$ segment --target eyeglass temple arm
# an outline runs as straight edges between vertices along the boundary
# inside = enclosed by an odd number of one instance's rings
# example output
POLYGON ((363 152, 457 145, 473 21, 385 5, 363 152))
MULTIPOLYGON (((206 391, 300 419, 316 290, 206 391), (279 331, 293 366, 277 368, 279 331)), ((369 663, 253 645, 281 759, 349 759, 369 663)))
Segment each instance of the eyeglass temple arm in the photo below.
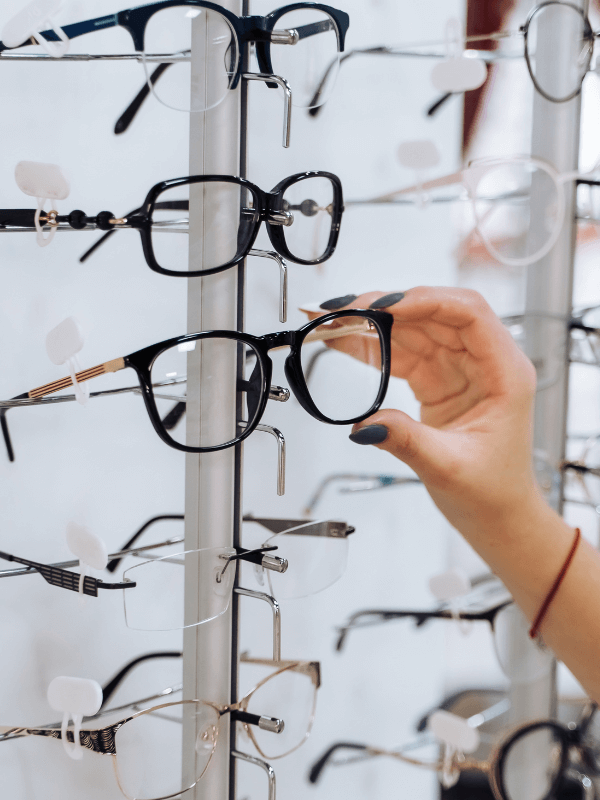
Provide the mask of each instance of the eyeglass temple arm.
POLYGON ((373 203, 384 203, 392 200, 399 195, 416 193, 430 190, 435 188, 454 185, 462 182, 463 178, 462 170, 451 174, 418 184, 413 185, 371 198, 363 202, 366 204, 373 203))
POLYGON ((146 661, 165 658, 167 659, 182 658, 183 654, 181 651, 157 651, 142 655, 128 662, 102 687, 103 698, 100 710, 106 705, 117 689, 129 673, 140 664, 146 661))
POLYGON ((281 659, 281 616, 280 607, 276 599, 268 594, 240 587, 235 587, 234 592, 240 595, 262 600, 270 606, 272 613, 273 641, 273 661, 279 662, 281 659))
MULTIPOLYGON (((79 257, 79 262, 83 263, 110 237, 123 228, 117 227, 106 232, 87 250, 79 257)), ((155 203, 153 207, 154 210, 180 210, 189 211, 189 200, 182 200, 178 201, 166 201, 155 203)), ((144 209, 140 207, 132 210, 125 215, 125 219, 141 212, 144 209)))
MULTIPOLYGON (((155 523, 167 520, 170 521, 184 521, 184 514, 163 514, 161 515, 157 515, 151 518, 144 523, 119 550, 122 551, 130 549, 146 530, 155 523)), ((117 569, 123 557, 113 559, 108 563, 106 569, 112 573, 117 569)))
POLYGON ((316 784, 328 763, 338 750, 342 749, 346 749, 362 751, 366 751, 369 747, 363 744, 348 742, 337 742, 330 746, 317 761, 314 762, 310 769, 308 776, 309 783, 316 784))
MULTIPOLYGON (((114 135, 119 135, 125 132, 129 127, 144 102, 150 93, 150 88, 147 81, 115 123, 114 130, 114 135)), ((160 63, 154 70, 148 79, 153 86, 172 63, 160 63)))
POLYGON ((501 690, 486 688, 481 690, 475 689, 468 689, 459 691, 448 696, 439 704, 426 713, 418 722, 416 726, 417 732, 421 733, 425 732, 428 726, 430 717, 436 710, 450 710, 464 697, 478 691, 484 692, 488 694, 496 694, 502 696, 499 700, 482 711, 470 716, 466 720, 470 726, 476 728, 480 727, 487 722, 507 712, 510 708, 510 701, 505 692, 501 690))
MULTIPOLYGON (((333 473, 323 479, 309 500, 303 511, 306 516, 310 516, 324 493, 331 483, 339 481, 371 481, 394 478, 389 476, 375 474, 353 473, 333 473)), ((412 482, 418 479, 406 478, 407 482, 412 482)), ((324 351, 318 351, 319 353, 329 351, 329 347, 324 351)), ((384 482, 383 486, 388 484, 384 482)))
POLYGON ((80 592, 80 587, 84 595, 98 597, 98 589, 107 589, 111 590, 135 588, 136 583, 132 582, 108 584, 99 579, 87 575, 83 577, 83 584, 81 584, 81 574, 58 567, 28 560, 0 551, 0 558, 9 561, 22 564, 39 573, 51 585, 68 590, 80 592))
POLYGON ((276 800, 276 778, 274 770, 271 765, 265 761, 254 756, 249 755, 237 750, 231 750, 231 757, 242 760, 246 762, 259 767, 264 770, 267 775, 268 783, 268 796, 267 800, 276 800))

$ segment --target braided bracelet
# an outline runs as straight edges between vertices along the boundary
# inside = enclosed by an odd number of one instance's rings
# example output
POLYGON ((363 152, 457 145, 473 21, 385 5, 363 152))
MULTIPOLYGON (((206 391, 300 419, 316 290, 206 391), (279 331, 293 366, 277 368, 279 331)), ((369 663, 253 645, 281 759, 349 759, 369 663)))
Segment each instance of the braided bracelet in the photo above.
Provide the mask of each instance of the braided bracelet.
POLYGON ((568 555, 555 581, 547 595, 529 631, 529 636, 532 640, 538 635, 539 629, 548 609, 558 590, 562 582, 574 556, 581 538, 581 532, 579 528, 575 528, 575 538, 568 555))

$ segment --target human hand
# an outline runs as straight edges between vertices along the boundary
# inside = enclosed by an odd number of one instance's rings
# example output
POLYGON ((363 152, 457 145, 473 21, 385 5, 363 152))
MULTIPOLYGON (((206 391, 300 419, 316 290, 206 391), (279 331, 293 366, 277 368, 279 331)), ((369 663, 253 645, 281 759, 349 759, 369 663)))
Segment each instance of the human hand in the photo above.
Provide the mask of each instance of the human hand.
MULTIPOLYGON (((481 537, 488 537, 487 546, 492 543, 494 530, 505 536, 516 516, 544 505, 535 480, 532 463, 532 416, 536 379, 534 368, 482 296, 471 290, 441 287, 419 287, 408 290, 403 297, 376 292, 360 295, 342 308, 379 308, 393 314, 391 375, 407 380, 421 406, 420 422, 395 409, 382 410, 355 426, 350 438, 358 444, 373 444, 402 460, 418 474, 441 512, 481 551, 481 537)), ((335 346, 355 355, 361 351, 353 347, 352 337, 338 340, 335 346)))

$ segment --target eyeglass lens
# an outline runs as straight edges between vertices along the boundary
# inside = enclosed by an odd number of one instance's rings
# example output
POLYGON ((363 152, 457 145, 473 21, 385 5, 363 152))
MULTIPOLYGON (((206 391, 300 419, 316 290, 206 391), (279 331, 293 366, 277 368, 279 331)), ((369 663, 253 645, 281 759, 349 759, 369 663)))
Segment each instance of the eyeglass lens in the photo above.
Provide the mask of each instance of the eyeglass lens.
POLYGON ((541 724, 513 741, 505 752, 501 768, 506 800, 544 800, 549 796, 563 764, 565 743, 555 726, 541 724))
POLYGON ((382 368, 382 346, 381 335, 368 319, 360 316, 340 317, 317 326, 306 338, 301 349, 302 372, 306 375, 315 351, 321 348, 323 339, 332 351, 326 362, 322 360, 316 367, 311 375, 310 395, 321 414, 334 421, 347 422, 367 414, 375 402, 383 379, 382 368), (356 333, 335 338, 335 329, 342 326, 355 327, 356 333))
POLYGON ((343 537, 313 536, 304 534, 280 533, 268 539, 264 545, 277 547, 277 556, 287 560, 288 567, 285 573, 277 573, 257 567, 264 582, 264 572, 267 576, 269 593, 279 600, 307 597, 319 593, 339 580, 346 568, 348 552, 348 539, 343 537))
POLYGON ((283 210, 292 214, 293 220, 292 225, 281 227, 287 247, 292 255, 304 261, 314 261, 324 257, 332 231, 334 194, 333 185, 328 177, 311 177, 292 184, 283 194, 283 210))
MULTIPOLYGON (((261 396, 263 379, 261 363, 254 349, 235 340, 215 337, 182 343, 164 351, 155 359, 151 369, 152 384, 168 381, 179 381, 168 386, 154 387, 154 397, 159 417, 166 423, 166 418, 178 402, 186 402, 186 413, 172 427, 165 424, 165 432, 176 443, 194 447, 210 447, 222 445, 234 440, 241 432, 236 425, 236 420, 244 420, 251 424, 257 415, 261 396), (201 395, 193 404, 186 401, 187 384, 185 379, 192 362, 194 366, 194 373, 201 376, 201 395), (246 358, 239 358, 239 363, 245 372, 236 383, 239 356, 247 349, 246 358), (238 393, 232 392, 232 387, 237 385, 238 393), (251 359, 247 356, 251 353, 257 357, 251 359), (211 368, 204 368, 204 364, 210 364, 211 368), (240 409, 235 407, 239 399, 240 409)), ((200 392, 200 387, 190 395, 198 398, 200 392)))
POLYGON ((276 22, 276 30, 300 31, 301 38, 295 45, 272 43, 270 48, 272 65, 274 74, 284 77, 289 83, 292 89, 292 99, 294 106, 309 107, 324 73, 333 64, 318 99, 319 105, 327 100, 334 86, 339 67, 339 46, 336 27, 327 13, 317 9, 304 8, 285 13, 276 22), (313 35, 302 35, 302 32, 310 33, 316 31, 313 35))
POLYGON ((117 732, 115 738, 117 779, 124 795, 130 800, 154 800, 158 798, 172 797, 193 786, 206 770, 215 747, 218 733, 219 714, 213 707, 201 701, 191 701, 186 703, 175 703, 138 716, 123 725, 117 732), (181 757, 187 748, 194 748, 195 758, 181 757), (191 774, 183 774, 183 766, 196 763, 191 774))
POLYGON ((587 33, 583 14, 576 8, 566 3, 553 3, 540 6, 530 20, 527 38, 527 54, 532 78, 539 91, 555 101, 559 102, 565 100, 579 91, 583 78, 588 70, 593 48, 593 36, 587 33), (538 54, 538 42, 546 41, 557 31, 562 31, 561 38, 562 46, 570 46, 572 51, 566 69, 567 59, 562 56, 559 60, 551 49, 540 47, 540 51, 544 56, 538 54))
POLYGON ((123 591, 125 617, 128 628, 139 630, 176 630, 206 622, 225 612, 229 604, 235 569, 231 564, 225 569, 228 557, 236 553, 230 548, 210 548, 176 553, 154 560, 145 561, 124 571, 122 579, 135 581, 136 587, 123 591), (194 606, 192 616, 184 617, 184 575, 186 567, 198 574, 203 590, 203 603, 194 606))
POLYGON ((540 165, 524 159, 516 162, 502 162, 495 165, 473 167, 478 171, 476 184, 473 195, 475 216, 478 229, 490 252, 502 261, 515 262, 530 259, 547 247, 562 221, 559 216, 562 205, 558 194, 559 188, 553 176, 540 165))
POLYGON ((224 99, 230 86, 231 76, 237 72, 239 55, 236 35, 226 17, 215 10, 187 5, 181 5, 163 9, 152 15, 147 24, 144 36, 144 66, 147 81, 155 97, 166 106, 181 111, 201 112, 214 107, 224 99), (153 85, 149 78, 157 65, 156 61, 147 60, 149 55, 182 54, 181 62, 171 64, 153 85), (194 41, 194 58, 189 58, 194 41))
POLYGON ((154 257, 161 268, 176 272, 183 272, 214 269, 228 264, 245 251, 258 223, 258 199, 250 188, 235 183, 203 181, 169 188, 159 195, 151 211, 152 221, 151 238, 154 257), (189 241, 189 219, 190 210, 198 212, 203 223, 192 230, 193 239, 189 241), (203 235, 210 230, 210 236, 203 235))
MULTIPOLYGON (((269 716, 284 720, 285 724, 284 730, 276 736, 253 725, 249 731, 266 758, 276 758, 284 756, 298 747, 304 741, 311 729, 317 690, 309 674, 304 671, 288 669, 268 680, 254 692, 249 700, 247 709, 249 713, 269 716)), ((266 668, 258 666, 254 671, 257 675, 266 668)), ((244 666, 245 671, 250 669, 252 665, 244 666)))

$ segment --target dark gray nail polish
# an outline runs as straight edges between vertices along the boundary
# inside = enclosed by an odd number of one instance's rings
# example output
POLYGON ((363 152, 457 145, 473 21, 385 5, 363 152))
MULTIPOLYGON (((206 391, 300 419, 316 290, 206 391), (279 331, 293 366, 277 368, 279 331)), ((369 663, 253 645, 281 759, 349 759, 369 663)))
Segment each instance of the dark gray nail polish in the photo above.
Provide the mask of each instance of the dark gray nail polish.
POLYGON ((344 296, 339 297, 328 300, 320 304, 320 308, 326 310, 334 310, 342 308, 348 305, 354 301, 358 296, 354 294, 349 294, 344 296))
POLYGON ((401 301, 405 296, 405 292, 398 292, 385 295, 371 303, 369 307, 371 309, 381 309, 389 307, 401 301))
POLYGON ((379 444, 385 441, 389 433, 388 429, 386 426, 379 424, 373 424, 364 427, 349 435, 350 440, 355 443, 362 445, 372 445, 379 444))

